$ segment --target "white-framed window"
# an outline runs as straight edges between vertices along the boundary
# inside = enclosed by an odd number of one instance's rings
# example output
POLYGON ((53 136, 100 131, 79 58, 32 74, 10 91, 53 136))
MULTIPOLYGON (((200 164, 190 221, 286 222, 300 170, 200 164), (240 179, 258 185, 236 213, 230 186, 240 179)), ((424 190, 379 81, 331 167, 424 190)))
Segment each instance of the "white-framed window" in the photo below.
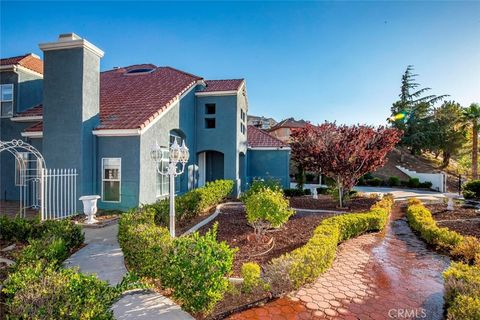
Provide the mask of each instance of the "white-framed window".
POLYGON ((169 153, 168 148, 164 148, 164 150, 162 150, 162 159, 158 165, 158 169, 156 173, 156 195, 157 197, 161 197, 165 196, 169 194, 169 177, 165 175, 158 173, 160 172, 164 172, 168 169, 169 161, 169 153))
POLYGON ((102 158, 102 201, 107 202, 121 202, 121 158, 102 158))
POLYGON ((28 164, 28 157, 29 153, 27 152, 19 152, 18 155, 20 156, 16 159, 15 164, 15 186, 24 186, 25 184, 25 180, 26 172, 28 164))
POLYGON ((1 102, 0 111, 0 117, 4 118, 8 118, 13 116, 13 84, 4 84, 0 85, 0 98, 1 102))

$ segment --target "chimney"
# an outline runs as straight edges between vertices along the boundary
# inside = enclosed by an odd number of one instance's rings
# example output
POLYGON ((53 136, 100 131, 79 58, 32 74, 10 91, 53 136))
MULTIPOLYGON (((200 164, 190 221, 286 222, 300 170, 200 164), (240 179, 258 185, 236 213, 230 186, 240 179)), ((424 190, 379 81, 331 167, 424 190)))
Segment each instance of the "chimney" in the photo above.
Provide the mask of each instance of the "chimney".
POLYGON ((104 52, 86 40, 73 33, 59 35, 58 41, 38 45, 44 54, 43 135, 43 142, 42 151, 48 168, 76 168, 79 175, 77 179, 77 196, 92 194, 94 190, 94 143, 92 131, 99 123, 100 85, 100 60, 103 56, 104 52))

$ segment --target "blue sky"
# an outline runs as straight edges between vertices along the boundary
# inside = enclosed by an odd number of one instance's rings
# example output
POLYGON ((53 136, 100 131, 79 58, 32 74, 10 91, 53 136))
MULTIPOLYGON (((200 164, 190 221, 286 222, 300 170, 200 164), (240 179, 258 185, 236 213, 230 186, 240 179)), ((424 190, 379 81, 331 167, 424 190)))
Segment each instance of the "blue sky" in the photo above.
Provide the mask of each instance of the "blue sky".
POLYGON ((316 123, 326 120, 347 123, 384 124, 391 104, 398 97, 401 75, 408 64, 414 64, 421 84, 432 88, 434 94, 450 94, 451 98, 465 105, 480 99, 480 2, 216 2, 179 2, 175 3, 155 2, 9 2, 1 0, 0 56, 5 57, 31 52, 41 55, 38 43, 54 41, 59 33, 74 32, 100 47, 106 54, 102 61, 102 70, 139 63, 153 63, 159 66, 169 65, 209 79, 234 78, 246 78, 249 98, 249 113, 274 117, 278 120, 287 117, 303 118, 316 123))

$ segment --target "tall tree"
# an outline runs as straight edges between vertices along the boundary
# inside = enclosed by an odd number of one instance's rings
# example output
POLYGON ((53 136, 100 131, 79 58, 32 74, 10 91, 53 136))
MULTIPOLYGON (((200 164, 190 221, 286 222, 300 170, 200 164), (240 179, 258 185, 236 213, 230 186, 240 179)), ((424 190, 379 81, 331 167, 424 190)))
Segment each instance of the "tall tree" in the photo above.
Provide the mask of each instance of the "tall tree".
POLYGON ((404 113, 405 117, 398 119, 392 123, 394 127, 404 132, 401 143, 409 148, 412 154, 416 154, 430 144, 428 130, 428 125, 431 120, 432 114, 432 106, 449 95, 425 95, 431 88, 421 88, 419 83, 416 82, 416 77, 419 75, 414 73, 414 67, 409 65, 402 76, 399 100, 394 103, 391 108, 392 117, 400 113, 404 113))
POLYGON ((327 122, 317 126, 308 124, 305 128, 296 129, 291 136, 292 159, 303 166, 307 170, 324 174, 334 180, 338 190, 340 208, 344 205, 344 198, 363 175, 384 165, 387 153, 392 150, 400 140, 402 133, 400 129, 381 127, 376 128, 364 125, 345 126, 327 122))
POLYGON ((473 103, 468 107, 463 110, 463 117, 466 123, 471 127, 472 133, 472 175, 473 179, 478 179, 478 139, 480 119, 480 105, 477 103, 473 103))

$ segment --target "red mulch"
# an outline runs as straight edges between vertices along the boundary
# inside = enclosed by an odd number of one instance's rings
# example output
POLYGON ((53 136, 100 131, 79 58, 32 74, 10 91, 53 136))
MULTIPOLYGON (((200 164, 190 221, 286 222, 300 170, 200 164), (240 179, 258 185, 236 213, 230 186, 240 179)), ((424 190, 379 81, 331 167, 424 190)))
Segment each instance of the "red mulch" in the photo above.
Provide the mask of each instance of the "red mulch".
POLYGON ((475 208, 470 208, 464 207, 458 204, 455 205, 455 211, 446 211, 446 204, 430 204, 426 206, 431 212, 433 217, 437 222, 440 227, 446 227, 461 234, 465 236, 474 236, 480 239, 480 212, 476 212, 475 208), (470 220, 472 219, 479 219, 477 220, 470 220), (464 219, 470 219, 468 220, 462 220, 464 219), (449 220, 447 221, 441 221, 443 220, 449 220))
POLYGON ((240 276, 240 270, 243 263, 248 262, 255 262, 263 266, 272 259, 297 248, 304 245, 313 235, 313 231, 323 219, 333 216, 330 214, 320 214, 298 213, 290 218, 290 219, 281 229, 266 233, 270 237, 274 236, 274 247, 266 254, 255 256, 268 250, 272 245, 268 243, 263 243, 259 244, 254 240, 247 240, 247 236, 253 238, 253 229, 247 223, 244 207, 239 206, 224 206, 223 210, 216 219, 200 229, 200 233, 204 234, 207 230, 211 228, 215 222, 219 222, 217 238, 220 241, 226 241, 230 246, 240 248, 235 256, 233 270, 233 276, 240 276))
POLYGON ((328 195, 318 195, 318 199, 313 199, 311 196, 295 197, 290 198, 290 206, 293 208, 310 209, 327 210, 331 210, 351 212, 361 212, 369 210, 372 205, 378 200, 374 198, 362 197, 354 197, 347 203, 345 208, 338 208, 338 202, 328 195))

